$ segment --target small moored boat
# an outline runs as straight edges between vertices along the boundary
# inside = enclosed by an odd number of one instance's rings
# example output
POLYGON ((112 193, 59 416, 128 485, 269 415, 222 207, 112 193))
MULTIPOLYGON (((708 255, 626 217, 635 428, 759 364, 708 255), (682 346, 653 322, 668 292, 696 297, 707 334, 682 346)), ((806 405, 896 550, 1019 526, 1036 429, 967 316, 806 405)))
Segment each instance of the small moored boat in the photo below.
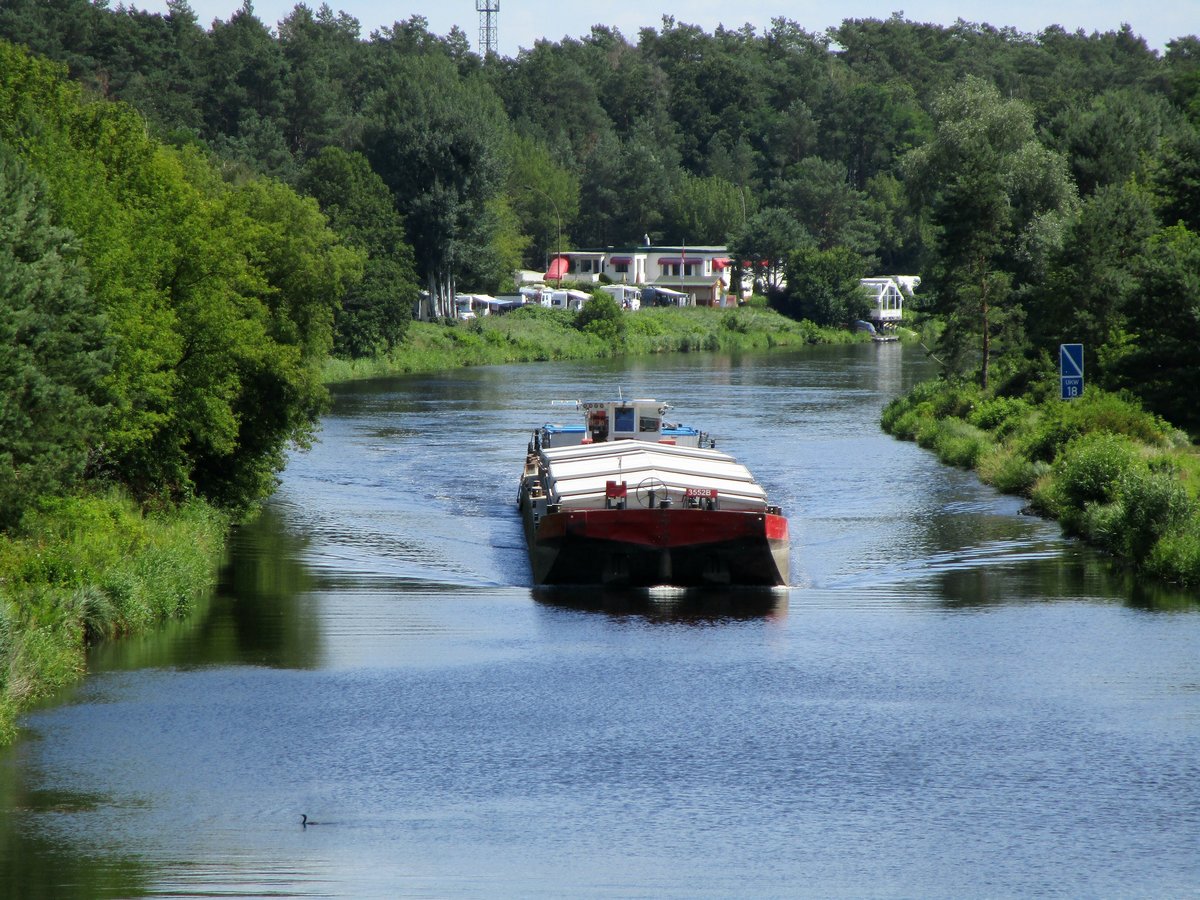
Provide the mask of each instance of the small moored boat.
POLYGON ((707 435, 691 427, 668 424, 663 417, 669 406, 651 398, 578 403, 585 422, 574 425, 546 425, 536 430, 530 442, 518 496, 535 584, 680 585, 786 585, 789 565, 788 521, 745 467, 728 454, 717 450, 707 435))

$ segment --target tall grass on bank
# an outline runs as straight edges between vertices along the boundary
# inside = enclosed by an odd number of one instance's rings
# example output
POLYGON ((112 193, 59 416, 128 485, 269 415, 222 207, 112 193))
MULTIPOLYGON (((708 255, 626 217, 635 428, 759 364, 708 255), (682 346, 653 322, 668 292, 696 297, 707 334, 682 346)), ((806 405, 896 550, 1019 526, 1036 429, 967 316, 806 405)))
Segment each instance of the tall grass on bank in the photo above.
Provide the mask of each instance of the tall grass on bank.
POLYGON ((1007 493, 1028 497, 1034 510, 1058 520, 1066 533, 1084 538, 1143 572, 1171 583, 1200 587, 1200 455, 1185 435, 1140 406, 1136 400, 1089 387, 1081 398, 1067 403, 1055 398, 1008 397, 985 394, 974 384, 953 379, 926 382, 887 405, 880 420, 885 431, 934 451, 945 463, 976 470, 982 480, 1007 493))
POLYGON ((146 513, 116 491, 100 495, 53 500, 25 518, 18 532, 0 536, 0 746, 13 740, 17 714, 83 676, 88 642, 143 631, 168 618, 181 617, 213 589, 229 519, 202 502, 194 501, 166 511, 146 513))
POLYGON ((465 323, 440 324, 412 322, 404 342, 385 355, 359 360, 330 359, 323 373, 327 383, 405 373, 434 371, 454 367, 696 351, 752 351, 819 343, 849 342, 867 339, 840 329, 822 328, 809 322, 797 322, 768 309, 747 306, 735 309, 691 308, 653 308, 623 313, 624 333, 618 340, 607 340, 575 327, 576 313, 539 307, 526 307, 508 314, 488 316, 465 323))

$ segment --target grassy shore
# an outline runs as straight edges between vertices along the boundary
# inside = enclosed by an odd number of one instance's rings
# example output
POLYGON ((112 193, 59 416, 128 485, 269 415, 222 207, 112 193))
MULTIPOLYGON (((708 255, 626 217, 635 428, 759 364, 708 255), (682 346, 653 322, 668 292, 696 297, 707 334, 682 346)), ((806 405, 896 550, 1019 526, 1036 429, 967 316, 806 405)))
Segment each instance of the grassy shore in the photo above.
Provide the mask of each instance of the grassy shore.
POLYGON ((453 324, 411 323, 406 340, 389 354, 357 360, 330 359, 323 374, 327 383, 405 373, 435 371, 454 367, 696 351, 746 351, 820 343, 840 343, 867 339, 843 329, 821 328, 809 322, 797 322, 766 308, 746 306, 735 309, 689 308, 654 308, 622 313, 623 333, 603 335, 576 327, 576 313, 529 306, 505 315, 496 315, 453 324))
POLYGON ((198 501, 160 512, 146 512, 115 490, 106 494, 58 500, 27 516, 19 530, 0 537, 0 746, 12 742, 17 715, 83 676, 87 644, 93 640, 144 631, 170 618, 184 616, 213 589, 228 526, 227 517, 198 501))
POLYGON ((1200 456, 1186 435, 1143 409, 1135 399, 1088 388, 1080 399, 1062 402, 1051 379, 1022 398, 987 395, 974 384, 961 381, 936 380, 922 384, 886 407, 881 418, 885 431, 934 451, 946 463, 976 471, 982 480, 1004 492, 1026 497, 1035 511, 1058 520, 1066 533, 1084 538, 1140 572, 1188 588, 1200 587, 1200 456))

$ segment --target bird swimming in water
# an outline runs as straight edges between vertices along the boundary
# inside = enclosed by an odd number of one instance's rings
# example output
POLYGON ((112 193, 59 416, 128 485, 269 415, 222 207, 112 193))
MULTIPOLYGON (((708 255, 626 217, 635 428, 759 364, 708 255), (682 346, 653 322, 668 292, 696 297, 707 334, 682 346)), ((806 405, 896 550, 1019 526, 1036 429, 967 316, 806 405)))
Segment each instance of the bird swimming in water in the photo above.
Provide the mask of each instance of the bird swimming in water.
POLYGON ((316 825, 321 824, 317 822, 309 820, 306 814, 302 814, 302 827, 307 827, 311 825, 316 825))

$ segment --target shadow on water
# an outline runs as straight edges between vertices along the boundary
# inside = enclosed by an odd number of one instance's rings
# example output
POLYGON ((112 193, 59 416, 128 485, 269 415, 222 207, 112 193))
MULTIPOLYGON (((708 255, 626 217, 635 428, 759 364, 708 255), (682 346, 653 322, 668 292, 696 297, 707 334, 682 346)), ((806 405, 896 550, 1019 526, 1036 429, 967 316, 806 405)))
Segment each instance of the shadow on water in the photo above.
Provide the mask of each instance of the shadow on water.
POLYGON ((533 588, 532 595, 536 602, 548 606, 579 611, 599 613, 614 617, 637 617, 653 623, 689 624, 700 625, 729 621, 760 619, 782 619, 787 615, 789 592, 787 588, 683 588, 663 587, 618 589, 614 588, 571 586, 533 588))

